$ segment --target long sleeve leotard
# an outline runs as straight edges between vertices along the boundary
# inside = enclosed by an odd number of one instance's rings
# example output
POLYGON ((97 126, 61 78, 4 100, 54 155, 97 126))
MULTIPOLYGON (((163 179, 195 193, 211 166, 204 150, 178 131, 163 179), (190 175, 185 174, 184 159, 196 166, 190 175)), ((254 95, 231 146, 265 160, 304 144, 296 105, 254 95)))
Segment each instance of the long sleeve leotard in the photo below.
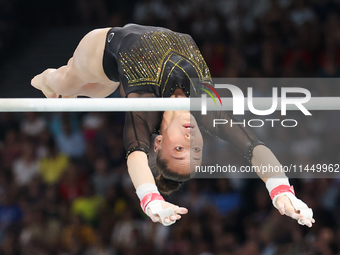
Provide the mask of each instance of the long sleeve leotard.
MULTIPOLYGON (((189 35, 175 32, 164 28, 144 26, 130 24, 120 28, 112 28, 108 33, 103 59, 103 68, 109 79, 121 82, 121 95, 128 97, 169 97, 177 88, 181 88, 187 97, 198 96, 196 86, 192 79, 197 79, 201 82, 212 82, 209 70, 196 44, 189 35)), ((262 143, 250 129, 241 125, 236 125, 232 127, 225 125, 212 126, 213 119, 236 120, 229 112, 218 111, 203 115, 193 112, 197 122, 202 130, 209 134, 220 138, 230 143, 242 156, 251 161, 253 147, 262 143)), ((152 134, 158 132, 163 112, 127 112, 124 130, 124 141, 127 155, 136 150, 149 152, 152 134)))

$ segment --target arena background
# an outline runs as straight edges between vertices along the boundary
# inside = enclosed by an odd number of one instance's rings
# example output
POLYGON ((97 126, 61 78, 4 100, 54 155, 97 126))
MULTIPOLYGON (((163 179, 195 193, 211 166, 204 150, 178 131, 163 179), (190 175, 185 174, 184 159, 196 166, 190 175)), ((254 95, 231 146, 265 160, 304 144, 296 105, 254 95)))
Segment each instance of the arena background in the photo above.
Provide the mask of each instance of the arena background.
MULTIPOLYGON (((323 255, 340 254, 339 199, 340 179, 291 179, 299 197, 313 208, 316 222, 312 228, 302 227, 288 217, 282 217, 273 207, 263 183, 258 179, 194 179, 185 184, 180 191, 167 198, 171 202, 188 207, 190 212, 170 228, 154 224, 143 214, 126 171, 122 131, 125 114, 111 113, 24 113, 0 113, 0 254, 31 255, 58 254, 187 255, 258 255, 286 255, 290 254, 323 255)), ((0 0, 0 97, 42 97, 41 93, 30 86, 31 78, 45 69, 64 65, 71 56, 79 40, 93 28, 124 25, 130 22, 167 27, 173 30, 191 34, 200 48, 214 77, 338 77, 340 73, 340 1, 316 0, 241 0, 149 0, 145 1, 73 0, 44 1, 40 0, 0 0)), ((260 134, 261 139, 272 148, 280 161, 293 162, 300 158, 306 162, 339 163, 340 155, 339 113, 315 111, 313 120, 306 124, 300 115, 301 124, 293 131, 274 129, 260 134)), ((339 95, 340 87, 319 86, 311 88, 314 96, 339 95)), ((224 144, 216 143, 220 153, 225 152, 231 158, 240 157, 224 144)))

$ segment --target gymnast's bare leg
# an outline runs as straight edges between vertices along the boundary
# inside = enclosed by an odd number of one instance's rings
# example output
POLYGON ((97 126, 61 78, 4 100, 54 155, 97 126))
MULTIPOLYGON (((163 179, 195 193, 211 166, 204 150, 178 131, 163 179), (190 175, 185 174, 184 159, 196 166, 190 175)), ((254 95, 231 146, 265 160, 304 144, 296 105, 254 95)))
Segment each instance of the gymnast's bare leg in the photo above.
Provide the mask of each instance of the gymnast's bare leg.
POLYGON ((105 97, 109 95, 117 89, 120 83, 109 80, 104 72, 102 62, 107 32, 111 28, 106 28, 102 29, 97 29, 90 32, 81 40, 72 57, 65 66, 63 66, 57 69, 48 69, 33 78, 31 82, 32 86, 42 91, 45 96, 49 98, 57 98, 60 94, 64 97, 74 97, 81 95, 92 97, 105 97))

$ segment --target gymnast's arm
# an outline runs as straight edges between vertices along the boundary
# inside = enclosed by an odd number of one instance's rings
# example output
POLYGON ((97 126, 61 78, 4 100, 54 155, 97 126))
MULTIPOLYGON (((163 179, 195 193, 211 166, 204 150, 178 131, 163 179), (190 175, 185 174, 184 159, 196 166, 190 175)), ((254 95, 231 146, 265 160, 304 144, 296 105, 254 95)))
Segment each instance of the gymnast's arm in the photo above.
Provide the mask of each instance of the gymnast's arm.
MULTIPOLYGON (((194 112, 194 115, 200 126, 203 131, 211 135, 219 138, 229 142, 235 149, 237 151, 254 166, 267 165, 276 166, 280 166, 280 163, 270 149, 265 146, 263 142, 260 141, 250 128, 246 127, 242 124, 233 124, 232 126, 229 124, 217 125, 213 128, 213 123, 214 119, 221 119, 226 120, 230 123, 240 123, 240 121, 226 111, 214 111, 216 112, 211 112, 207 115, 202 115, 198 112, 194 112)), ((265 183, 273 174, 271 173, 263 174, 259 172, 259 176, 265 183)), ((278 173, 274 173, 275 176, 278 173)))
MULTIPOLYGON (((136 189, 144 183, 148 183, 155 184, 154 178, 150 168, 149 168, 147 155, 149 151, 151 142, 151 137, 160 120, 159 112, 136 112, 126 112, 125 117, 124 131, 123 135, 125 148, 127 152, 127 161, 128 171, 135 188, 136 189)), ((153 94, 149 93, 132 93, 127 96, 130 97, 153 97, 153 94)))
POLYGON ((42 91, 47 98, 56 98, 60 95, 67 97, 74 97, 78 95, 82 95, 92 97, 106 97, 116 90, 119 84, 118 82, 110 81, 104 73, 102 63, 106 37, 109 28, 97 29, 90 32, 81 40, 74 53, 72 58, 68 61, 67 65, 61 67, 57 69, 50 68, 33 78, 31 82, 32 86, 42 91))
MULTIPOLYGON (((124 134, 124 142, 128 157, 127 160, 128 172, 136 190, 137 195, 141 201, 141 206, 144 212, 155 222, 160 222, 165 225, 169 225, 180 219, 182 214, 186 214, 188 211, 186 208, 180 207, 164 201, 163 197, 160 195, 155 182, 154 177, 148 163, 148 154, 151 142, 150 143, 151 137, 161 120, 162 112, 127 112, 125 117, 124 134), (148 200, 148 204, 144 203, 148 200)), ((132 93, 127 96, 130 97, 154 97, 154 95, 150 93, 132 93)))
POLYGON ((258 166, 260 170, 262 166, 272 166, 272 169, 281 169, 281 172, 269 172, 256 171, 260 178, 264 181, 273 201, 273 205, 277 208, 282 215, 286 215, 294 219, 298 220, 299 224, 311 227, 314 222, 312 210, 304 203, 295 197, 295 192, 291 187, 285 174, 281 167, 280 163, 271 150, 264 145, 255 135, 250 128, 246 127, 242 124, 226 125, 217 125, 213 128, 213 119, 223 119, 228 121, 227 123, 235 122, 240 123, 236 118, 224 111, 216 111, 206 115, 202 115, 198 112, 194 112, 195 117, 203 130, 211 135, 218 137, 231 143, 235 149, 254 166, 258 166))
POLYGON ((135 188, 136 189, 140 186, 145 183, 148 183, 155 184, 154 176, 153 175, 148 165, 148 159, 147 154, 141 151, 133 151, 127 158, 127 165, 129 174, 135 188))

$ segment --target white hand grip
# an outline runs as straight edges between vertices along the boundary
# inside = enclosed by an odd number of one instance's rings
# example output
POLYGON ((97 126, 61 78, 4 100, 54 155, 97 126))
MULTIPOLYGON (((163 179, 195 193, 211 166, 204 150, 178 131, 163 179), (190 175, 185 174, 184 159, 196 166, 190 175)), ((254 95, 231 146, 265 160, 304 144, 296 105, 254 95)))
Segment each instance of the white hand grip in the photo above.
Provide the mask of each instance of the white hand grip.
MULTIPOLYGON (((306 205, 303 201, 297 198, 292 193, 288 192, 285 192, 278 195, 273 199, 273 203, 276 208, 277 208, 276 203, 277 197, 281 196, 282 195, 286 195, 290 200, 295 210, 300 211, 300 214, 304 216, 304 218, 309 219, 307 220, 311 221, 313 217, 313 210, 306 205)), ((305 223, 300 220, 298 220, 298 223, 302 225, 305 225, 305 223)))
POLYGON ((170 208, 163 209, 157 212, 157 213, 159 216, 163 225, 165 226, 169 226, 175 223, 177 221, 175 220, 176 221, 171 221, 170 218, 169 218, 170 222, 165 224, 164 219, 170 217, 170 216, 175 214, 172 208, 168 207, 170 208))
MULTIPOLYGON (((297 211, 300 211, 300 214, 304 216, 304 217, 310 221, 311 221, 313 217, 313 213, 312 209, 307 206, 303 201, 297 198, 292 194, 287 194, 288 198, 290 199, 292 204, 297 211)), ((306 225, 300 220, 298 220, 298 223, 302 225, 306 225)))

